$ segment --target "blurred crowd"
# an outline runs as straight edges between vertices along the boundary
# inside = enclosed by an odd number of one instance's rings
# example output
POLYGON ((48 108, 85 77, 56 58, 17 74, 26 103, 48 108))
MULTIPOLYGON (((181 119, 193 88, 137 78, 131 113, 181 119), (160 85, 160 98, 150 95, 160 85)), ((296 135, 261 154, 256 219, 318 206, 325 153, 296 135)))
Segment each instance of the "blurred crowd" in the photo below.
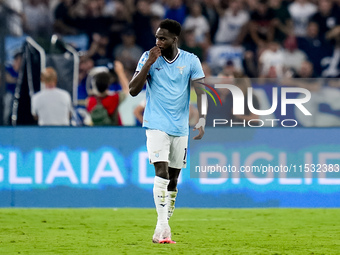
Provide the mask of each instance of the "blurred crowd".
MULTIPOLYGON (((15 12, 9 16, 9 26, 10 34, 16 36, 27 34, 38 40, 57 34, 61 36, 74 36, 85 35, 88 39, 87 49, 79 49, 80 60, 78 97, 80 102, 88 96, 84 87, 90 70, 97 66, 107 66, 117 61, 121 63, 127 80, 131 79, 140 56, 155 45, 154 35, 160 21, 165 18, 175 19, 182 24, 182 32, 180 40, 180 48, 196 54, 211 75, 229 75, 234 72, 241 72, 251 78, 280 78, 293 77, 297 78, 340 77, 340 0, 190 0, 24 0, 1 0, 15 12), (212 53, 217 47, 228 47, 229 54, 223 60, 222 66, 215 65, 212 53), (242 51, 240 63, 236 63, 229 51, 234 52, 242 51)), ((116 77, 116 84, 109 87, 113 91, 123 90, 118 77, 116 77)))
MULTIPOLYGON (((284 75, 288 70, 298 73, 304 61, 308 61, 313 67, 313 76, 320 77, 337 77, 336 68, 330 68, 325 72, 321 62, 324 57, 333 56, 334 49, 339 46, 340 30, 340 0, 293 0, 289 1, 277 0, 129 0, 2 0, 20 15, 13 14, 9 21, 10 33, 14 35, 28 34, 36 38, 48 37, 52 34, 67 35, 75 35, 86 34, 89 40, 88 48, 82 55, 91 59, 95 66, 104 65, 115 60, 121 61, 126 69, 128 76, 132 75, 137 62, 143 51, 148 50, 155 45, 154 33, 160 21, 165 18, 175 19, 182 24, 183 30, 180 47, 196 54, 203 62, 207 61, 210 48, 217 45, 242 46, 244 50, 242 68, 249 77, 272 77, 284 75)), ((222 70, 213 70, 214 74, 222 70)))

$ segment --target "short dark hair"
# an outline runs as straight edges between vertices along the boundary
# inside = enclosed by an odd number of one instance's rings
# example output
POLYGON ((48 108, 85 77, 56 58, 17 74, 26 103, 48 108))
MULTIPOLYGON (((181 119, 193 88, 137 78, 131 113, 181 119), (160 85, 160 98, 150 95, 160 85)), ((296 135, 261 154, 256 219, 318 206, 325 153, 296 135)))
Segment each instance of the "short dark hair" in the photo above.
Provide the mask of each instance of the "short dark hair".
POLYGON ((160 22, 159 28, 163 29, 167 29, 170 33, 176 34, 174 35, 179 36, 181 32, 181 27, 180 23, 174 20, 168 19, 166 19, 160 22))
POLYGON ((109 73, 105 72, 101 72, 101 73, 96 74, 94 78, 96 87, 97 87, 98 92, 102 93, 106 91, 108 89, 110 82, 111 77, 109 73))

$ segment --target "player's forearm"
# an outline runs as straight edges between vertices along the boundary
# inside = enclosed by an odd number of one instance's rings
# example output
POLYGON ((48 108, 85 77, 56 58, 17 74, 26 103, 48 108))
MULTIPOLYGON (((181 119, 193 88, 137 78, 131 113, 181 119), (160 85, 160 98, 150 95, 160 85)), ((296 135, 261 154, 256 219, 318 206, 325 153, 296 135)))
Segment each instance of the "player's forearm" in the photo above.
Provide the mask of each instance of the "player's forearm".
POLYGON ((129 85, 129 91, 131 96, 136 96, 140 93, 143 88, 146 81, 149 70, 150 70, 151 64, 146 63, 142 68, 140 72, 134 75, 134 76, 130 82, 129 85))
POLYGON ((208 105, 206 92, 204 90, 204 79, 200 79, 193 82, 193 86, 195 90, 195 92, 197 96, 197 107, 199 114, 199 118, 204 118, 205 120, 207 113, 208 105))

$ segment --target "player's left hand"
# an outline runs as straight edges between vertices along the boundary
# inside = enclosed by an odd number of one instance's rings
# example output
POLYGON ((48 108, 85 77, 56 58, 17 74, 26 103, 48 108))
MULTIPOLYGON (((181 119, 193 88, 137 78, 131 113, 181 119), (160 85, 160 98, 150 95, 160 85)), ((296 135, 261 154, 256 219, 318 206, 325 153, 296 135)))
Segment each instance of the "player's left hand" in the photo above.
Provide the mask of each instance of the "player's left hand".
POLYGON ((199 134, 192 139, 196 140, 200 140, 203 136, 205 131, 204 130, 205 126, 205 122, 206 122, 204 118, 200 118, 197 124, 196 124, 194 129, 192 130, 194 131, 198 129, 199 130, 199 134))
MULTIPOLYGON (((200 140, 203 136, 205 131, 204 130, 201 126, 199 129, 198 127, 199 133, 199 134, 192 139, 196 140, 200 140)), ((193 131, 197 130, 198 129, 194 128, 193 131)))

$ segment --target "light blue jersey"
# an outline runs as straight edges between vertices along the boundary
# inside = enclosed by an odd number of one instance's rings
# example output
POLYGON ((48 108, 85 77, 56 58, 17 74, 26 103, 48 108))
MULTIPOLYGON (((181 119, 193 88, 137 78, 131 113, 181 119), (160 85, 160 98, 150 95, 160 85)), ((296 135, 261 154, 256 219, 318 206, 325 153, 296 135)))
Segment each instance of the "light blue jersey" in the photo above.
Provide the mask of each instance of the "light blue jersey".
MULTIPOLYGON (((204 74, 199 59, 193 54, 179 49, 178 54, 171 63, 161 55, 151 67, 148 74, 147 80, 146 101, 146 105, 143 118, 143 127, 151 129, 155 129, 163 131, 170 135, 177 136, 187 136, 189 133, 189 109, 190 87, 190 81, 204 78, 204 74)), ((141 57, 137 67, 136 71, 140 71, 148 58, 150 51, 146 51, 141 57)))

